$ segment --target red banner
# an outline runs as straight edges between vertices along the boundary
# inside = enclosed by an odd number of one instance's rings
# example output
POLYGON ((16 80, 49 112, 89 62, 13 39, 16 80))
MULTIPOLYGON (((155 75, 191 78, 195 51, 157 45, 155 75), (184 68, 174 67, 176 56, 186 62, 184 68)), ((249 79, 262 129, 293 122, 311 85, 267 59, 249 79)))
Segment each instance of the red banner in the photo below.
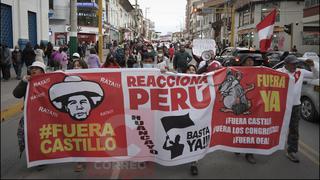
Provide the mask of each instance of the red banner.
POLYGON ((50 73, 32 78, 29 84, 25 106, 25 123, 27 158, 29 167, 43 164, 65 162, 109 162, 129 160, 134 161, 152 161, 165 165, 177 165, 201 159, 208 153, 218 149, 236 152, 250 152, 260 154, 270 154, 284 147, 291 111, 292 103, 289 97, 292 92, 291 85, 295 82, 285 74, 268 68, 256 67, 247 68, 237 67, 225 68, 206 75, 195 75, 168 73, 161 74, 159 70, 151 69, 108 69, 78 70, 50 73))

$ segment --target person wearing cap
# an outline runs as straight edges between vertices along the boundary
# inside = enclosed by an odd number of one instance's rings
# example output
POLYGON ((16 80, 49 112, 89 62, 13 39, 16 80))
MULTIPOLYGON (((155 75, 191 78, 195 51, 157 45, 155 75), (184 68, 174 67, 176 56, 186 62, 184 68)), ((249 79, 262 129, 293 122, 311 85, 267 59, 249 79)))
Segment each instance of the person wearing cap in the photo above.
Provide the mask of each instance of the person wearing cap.
POLYGON ((287 150, 286 154, 287 158, 293 162, 298 163, 300 162, 296 155, 298 151, 299 129, 300 112, 301 104, 300 99, 303 80, 305 78, 318 78, 319 74, 319 70, 314 67, 314 61, 309 59, 305 61, 310 67, 312 72, 308 71, 309 70, 301 69, 297 68, 297 66, 298 60, 296 56, 292 55, 288 55, 284 60, 284 66, 281 68, 277 69, 278 71, 283 72, 289 75, 289 77, 294 79, 295 81, 293 92, 293 94, 291 98, 293 99, 293 104, 290 122, 289 125, 289 131, 287 141, 287 150))
POLYGON ((74 53, 72 56, 72 60, 73 60, 71 65, 71 69, 88 69, 88 66, 84 60, 82 60, 79 53, 74 53))
MULTIPOLYGON (((27 89, 28 82, 35 76, 44 74, 46 71, 46 66, 44 63, 37 61, 36 61, 32 63, 32 64, 29 68, 28 75, 25 75, 23 78, 15 88, 13 91, 13 93, 14 97, 19 98, 25 98, 26 93, 27 89)), ((18 138, 18 142, 20 153, 20 159, 25 148, 24 133, 24 117, 22 116, 19 122, 17 133, 18 138)), ((37 168, 39 171, 43 169, 44 166, 38 166, 37 168)))

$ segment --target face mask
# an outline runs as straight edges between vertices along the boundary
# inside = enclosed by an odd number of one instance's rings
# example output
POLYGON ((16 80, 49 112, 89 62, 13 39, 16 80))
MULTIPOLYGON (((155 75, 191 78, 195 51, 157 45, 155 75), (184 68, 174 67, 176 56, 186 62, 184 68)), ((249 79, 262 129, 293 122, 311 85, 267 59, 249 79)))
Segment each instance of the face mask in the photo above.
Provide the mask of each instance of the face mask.
POLYGON ((15 49, 15 51, 19 51, 19 49, 15 49))
POLYGON ((143 63, 143 68, 153 68, 153 64, 149 64, 143 63))
POLYGON ((150 49, 147 50, 149 53, 153 51, 150 49))
POLYGON ((163 56, 163 54, 158 54, 158 57, 162 58, 163 56))

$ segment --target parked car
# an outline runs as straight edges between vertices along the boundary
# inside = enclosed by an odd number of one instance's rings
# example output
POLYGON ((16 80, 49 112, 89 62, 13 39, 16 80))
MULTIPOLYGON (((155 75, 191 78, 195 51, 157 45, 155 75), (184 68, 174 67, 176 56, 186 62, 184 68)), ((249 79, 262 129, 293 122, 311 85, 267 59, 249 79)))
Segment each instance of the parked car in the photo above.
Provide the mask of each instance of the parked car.
MULTIPOLYGON (((320 85, 319 79, 319 75, 318 73, 318 78, 314 79, 305 78, 303 82, 301 94, 301 116, 304 120, 312 122, 319 121, 319 98, 320 88, 319 83, 320 85)), ((305 62, 305 61, 310 58, 300 58, 302 57, 298 58, 299 62, 298 63, 298 68, 305 69, 311 71, 310 67, 305 62)), ((271 68, 276 69, 280 68, 284 66, 284 62, 283 61, 271 68)), ((315 69, 319 69, 319 62, 314 61, 315 67, 315 69)))
POLYGON ((281 57, 285 54, 284 53, 283 51, 270 51, 266 53, 265 52, 265 57, 268 62, 270 68, 271 67, 272 67, 277 64, 285 58, 281 57))
POLYGON ((217 56, 216 59, 217 60, 221 62, 223 66, 236 66, 240 65, 240 59, 245 55, 250 55, 254 57, 254 65, 257 66, 263 65, 265 66, 267 65, 267 61, 264 60, 263 55, 260 51, 256 50, 250 50, 247 48, 233 47, 229 47, 225 49, 224 49, 220 55, 221 56, 217 56))

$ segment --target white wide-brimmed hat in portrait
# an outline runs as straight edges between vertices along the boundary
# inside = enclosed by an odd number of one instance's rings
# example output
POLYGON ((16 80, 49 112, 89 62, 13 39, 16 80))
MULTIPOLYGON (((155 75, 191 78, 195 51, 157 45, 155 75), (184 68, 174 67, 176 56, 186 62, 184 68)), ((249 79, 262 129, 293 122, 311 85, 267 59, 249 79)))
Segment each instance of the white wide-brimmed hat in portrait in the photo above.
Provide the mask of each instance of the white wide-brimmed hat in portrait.
POLYGON ((82 80, 79 76, 66 76, 63 82, 58 83, 53 85, 49 90, 49 94, 50 100, 56 109, 62 112, 69 113, 70 117, 75 120, 81 121, 86 119, 89 115, 91 110, 96 107, 102 102, 104 95, 103 89, 101 87, 98 83, 91 81, 82 80))

